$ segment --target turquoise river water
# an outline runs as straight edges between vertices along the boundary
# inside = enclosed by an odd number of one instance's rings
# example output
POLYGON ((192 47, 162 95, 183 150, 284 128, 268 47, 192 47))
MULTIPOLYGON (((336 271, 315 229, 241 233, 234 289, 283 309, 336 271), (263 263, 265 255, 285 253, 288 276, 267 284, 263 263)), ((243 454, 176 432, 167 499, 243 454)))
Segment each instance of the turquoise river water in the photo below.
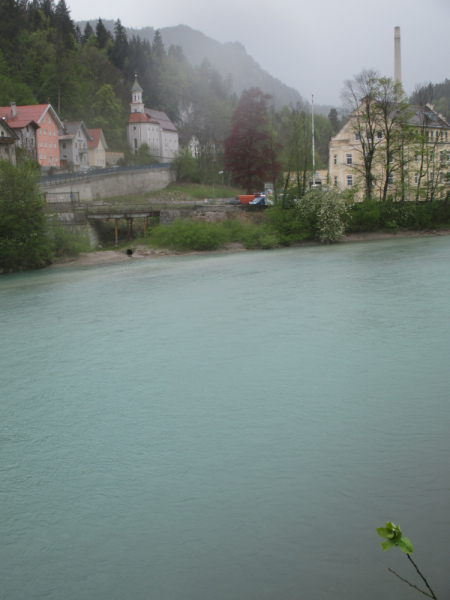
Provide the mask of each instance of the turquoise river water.
POLYGON ((440 598, 450 598, 450 431, 450 237, 372 242, 254 252, 137 260, 108 266, 58 269, 0 277, 0 598, 7 600, 49 599, 54 600, 387 600, 416 598, 417 593, 387 571, 388 566, 419 584, 408 558, 396 549, 383 554, 375 528, 390 519, 400 524, 415 546, 414 556, 440 598))

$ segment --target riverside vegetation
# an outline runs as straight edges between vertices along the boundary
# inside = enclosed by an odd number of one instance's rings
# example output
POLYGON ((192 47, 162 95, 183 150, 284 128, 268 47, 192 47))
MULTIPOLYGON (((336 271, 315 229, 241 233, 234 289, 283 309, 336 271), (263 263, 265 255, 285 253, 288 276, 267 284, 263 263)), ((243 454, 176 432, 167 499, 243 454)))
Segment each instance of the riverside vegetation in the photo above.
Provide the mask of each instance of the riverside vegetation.
MULTIPOLYGON (((361 202, 354 202, 351 195, 334 187, 330 190, 313 189, 300 198, 295 197, 296 188, 288 188, 279 198, 279 202, 258 214, 259 222, 243 222, 238 219, 231 219, 218 223, 208 223, 193 220, 177 221, 165 227, 153 222, 144 236, 134 241, 153 247, 164 248, 180 251, 204 251, 220 249, 231 243, 242 243, 246 249, 269 249, 305 241, 317 241, 323 243, 333 243, 339 241, 345 233, 396 231, 404 229, 411 230, 424 230, 450 228, 450 206, 447 201, 435 201, 425 203, 365 200, 361 202)), ((75 256, 80 252, 90 251, 87 238, 70 232, 58 222, 47 218, 45 211, 45 203, 37 184, 39 174, 35 167, 27 161, 22 161, 17 168, 4 161, 0 161, 0 272, 7 272, 39 268, 50 264, 55 257, 75 256)), ((107 246, 113 244, 112 230, 106 223, 100 232, 103 244, 107 246)), ((189 194, 194 195, 194 184, 189 184, 189 194)))

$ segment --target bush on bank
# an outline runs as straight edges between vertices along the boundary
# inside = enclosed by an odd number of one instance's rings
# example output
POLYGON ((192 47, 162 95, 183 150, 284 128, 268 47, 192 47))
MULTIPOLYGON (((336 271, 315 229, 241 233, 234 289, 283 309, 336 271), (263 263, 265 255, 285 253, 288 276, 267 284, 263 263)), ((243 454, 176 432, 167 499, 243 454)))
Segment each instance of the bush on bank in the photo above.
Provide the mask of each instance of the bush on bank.
POLYGON ((51 255, 51 242, 46 234, 47 224, 44 211, 45 201, 40 193, 37 182, 39 177, 39 172, 26 162, 16 167, 12 166, 9 162, 0 160, 0 271, 7 272, 29 269, 38 268, 50 263, 51 255))

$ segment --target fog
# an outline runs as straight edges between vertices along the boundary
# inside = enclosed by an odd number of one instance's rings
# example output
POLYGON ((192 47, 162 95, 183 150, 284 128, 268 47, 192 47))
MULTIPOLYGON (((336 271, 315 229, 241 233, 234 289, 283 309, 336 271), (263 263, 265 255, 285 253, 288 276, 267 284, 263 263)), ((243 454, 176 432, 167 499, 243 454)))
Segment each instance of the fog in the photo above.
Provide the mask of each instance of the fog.
POLYGON ((447 32, 446 26, 450 21, 450 2, 446 0, 367 0, 363 2, 355 0, 321 0, 309 3, 298 3, 281 0, 275 3, 265 0, 229 1, 221 4, 199 0, 184 2, 173 0, 163 3, 149 3, 142 0, 130 0, 126 3, 116 0, 98 0, 95 4, 87 0, 78 0, 70 5, 72 18, 78 20, 103 18, 116 20, 120 18, 124 26, 137 27, 152 26, 156 28, 185 24, 221 42, 238 41, 244 45, 248 53, 269 73, 297 90, 308 100, 312 93, 319 104, 339 104, 343 81, 350 78, 364 68, 375 68, 384 75, 393 77, 394 65, 394 26, 400 26, 402 39, 402 74, 405 90, 410 94, 416 84, 431 81, 436 84, 448 78, 447 32))

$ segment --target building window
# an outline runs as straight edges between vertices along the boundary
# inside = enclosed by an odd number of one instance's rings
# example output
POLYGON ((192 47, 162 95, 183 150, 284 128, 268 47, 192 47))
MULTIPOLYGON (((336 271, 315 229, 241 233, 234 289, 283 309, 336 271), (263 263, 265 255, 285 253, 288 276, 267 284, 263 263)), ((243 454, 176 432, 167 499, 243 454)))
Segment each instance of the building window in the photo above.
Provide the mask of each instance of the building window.
POLYGON ((40 152, 39 155, 39 159, 42 159, 42 156, 40 152))
POLYGON ((415 162, 419 162, 419 154, 415 154, 415 162))
POLYGON ((382 131, 378 131, 377 134, 377 139, 379 139, 379 140, 383 138, 383 134, 382 131))
POLYGON ((42 141, 40 141, 39 144, 42 149, 42 141))
POLYGON ((391 153, 389 156, 389 164, 392 164, 394 161, 393 155, 391 153))
POLYGON ((353 176, 351 175, 347 175, 346 177, 347 183, 347 187, 352 187, 353 185, 353 176))
POLYGON ((334 176, 334 186, 337 187, 338 185, 338 177, 336 176, 334 176))
POLYGON ((137 149, 137 140, 135 137, 134 142, 134 148, 137 149))
POLYGON ((334 154, 334 160, 333 158, 334 162, 334 165, 337 165, 337 154, 334 154))
POLYGON ((444 151, 440 151, 440 162, 444 162, 445 160, 445 155, 444 151))
POLYGON ((43 131, 43 135, 46 135, 46 131, 48 130, 44 129, 43 131))
POLYGON ((419 180, 419 176, 418 173, 415 173, 414 178, 414 182, 417 186, 419 180))
POLYGON ((361 137, 360 133, 355 133, 355 141, 361 141, 361 137))
POLYGON ((444 174, 442 171, 440 174, 440 182, 441 184, 444 183, 444 174))
POLYGON ((44 142, 44 148, 47 148, 47 144, 48 143, 44 142))
POLYGON ((63 142, 62 146, 64 150, 65 148, 66 150, 66 142, 63 142))
POLYGON ((431 141, 435 140, 434 139, 434 131, 431 131, 430 134, 431 141))
POLYGON ((445 134, 445 140, 448 141, 448 131, 446 131, 445 134))
POLYGON ((50 118, 48 115, 47 120, 48 124, 50 124, 50 118))
POLYGON ((350 166, 352 165, 352 154, 346 154, 346 164, 350 166))
POLYGON ((390 175, 389 173, 388 179, 388 183, 389 185, 393 185, 394 181, 394 177, 392 173, 390 175))

